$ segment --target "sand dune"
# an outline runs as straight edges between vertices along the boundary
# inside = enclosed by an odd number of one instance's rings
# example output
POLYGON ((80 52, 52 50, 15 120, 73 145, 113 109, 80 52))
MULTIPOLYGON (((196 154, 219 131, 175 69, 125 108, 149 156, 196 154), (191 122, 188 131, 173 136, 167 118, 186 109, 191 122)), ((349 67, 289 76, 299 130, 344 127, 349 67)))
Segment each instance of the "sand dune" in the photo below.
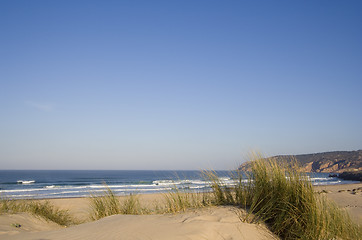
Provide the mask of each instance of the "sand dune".
POLYGON ((57 230, 65 228, 57 224, 49 221, 47 221, 42 218, 31 215, 27 213, 20 213, 18 214, 8 214, 0 215, 0 239, 8 239, 9 236, 13 235, 17 235, 20 233, 38 232, 42 231, 57 230))
MULTIPOLYGON (((37 239, 57 240, 64 239, 71 239, 75 240, 80 239, 96 240, 103 239, 120 239, 124 240, 149 239, 167 240, 174 239, 210 239, 208 240, 217 239, 273 239, 273 235, 262 225, 244 223, 240 221, 237 213, 238 209, 231 207, 211 207, 178 214, 148 215, 117 215, 108 217, 95 222, 91 222, 67 228, 44 231, 37 231, 40 229, 33 229, 38 232, 23 231, 3 233, 0 237, 0 239, 18 240, 37 239)), ((29 221, 32 221, 29 216, 29 221)))

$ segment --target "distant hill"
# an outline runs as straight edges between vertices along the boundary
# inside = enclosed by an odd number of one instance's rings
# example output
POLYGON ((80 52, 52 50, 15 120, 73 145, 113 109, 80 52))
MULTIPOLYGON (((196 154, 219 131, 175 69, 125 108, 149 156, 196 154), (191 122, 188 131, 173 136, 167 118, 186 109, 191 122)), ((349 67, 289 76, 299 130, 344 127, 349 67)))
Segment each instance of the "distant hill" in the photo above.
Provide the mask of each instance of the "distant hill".
MULTIPOLYGON (((362 149, 357 151, 343 151, 327 152, 310 154, 294 155, 286 155, 274 156, 270 158, 278 160, 276 161, 285 160, 296 159, 300 165, 302 171, 307 172, 324 172, 328 173, 331 172, 335 173, 350 172, 362 171, 362 149)), ((250 165, 247 161, 238 168, 243 171, 250 171, 250 165)))

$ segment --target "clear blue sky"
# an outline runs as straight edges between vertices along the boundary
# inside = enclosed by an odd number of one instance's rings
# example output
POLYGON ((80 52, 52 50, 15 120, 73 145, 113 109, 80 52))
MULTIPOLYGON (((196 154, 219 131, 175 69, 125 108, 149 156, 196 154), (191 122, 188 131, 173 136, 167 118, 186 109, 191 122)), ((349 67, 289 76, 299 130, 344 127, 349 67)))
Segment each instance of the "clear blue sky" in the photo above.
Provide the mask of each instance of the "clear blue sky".
POLYGON ((356 150, 362 147, 362 1, 200 1, 196 0, 182 1, 10 1, 1 0, 0 8, 0 169, 232 169, 244 160, 250 150, 259 150, 268 155, 308 153, 339 150, 356 150))

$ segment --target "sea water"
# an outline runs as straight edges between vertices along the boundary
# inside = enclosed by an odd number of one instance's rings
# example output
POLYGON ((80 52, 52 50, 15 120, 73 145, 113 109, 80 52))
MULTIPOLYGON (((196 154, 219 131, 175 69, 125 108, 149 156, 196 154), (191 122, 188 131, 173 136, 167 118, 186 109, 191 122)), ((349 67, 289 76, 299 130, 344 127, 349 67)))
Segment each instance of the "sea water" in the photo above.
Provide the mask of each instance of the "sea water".
MULTIPOLYGON (((104 191, 106 184, 115 194, 120 195, 167 192, 176 188, 183 189, 187 191, 196 191, 200 192, 210 190, 210 182, 205 179, 202 171, 179 171, 127 170, 23 170, 0 170, 0 198, 23 199, 87 197, 93 194, 100 194, 104 191)), ((314 173, 309 175, 310 179, 314 185, 330 185, 350 183, 358 183, 353 181, 346 181, 333 177, 329 177, 329 173, 314 173)), ((227 185, 232 185, 236 183, 235 172, 227 171, 217 171, 215 172, 222 182, 227 185)))

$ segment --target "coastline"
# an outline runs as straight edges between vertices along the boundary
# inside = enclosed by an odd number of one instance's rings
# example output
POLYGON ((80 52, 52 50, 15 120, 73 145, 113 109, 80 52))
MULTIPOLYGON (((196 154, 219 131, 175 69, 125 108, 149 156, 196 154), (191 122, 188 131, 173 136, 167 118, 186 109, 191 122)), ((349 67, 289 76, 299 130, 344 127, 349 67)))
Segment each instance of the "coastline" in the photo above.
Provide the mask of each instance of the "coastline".
MULTIPOLYGON (((93 171, 61 171, 4 171, 0 170, 0 195, 13 199, 39 199, 87 197, 92 193, 101 193, 104 189, 104 182, 116 195, 143 194, 167 192, 177 186, 184 189, 192 189, 196 191, 205 191, 209 190, 209 183, 205 178, 202 171, 196 170, 182 171, 184 170, 175 171, 171 170, 163 171, 159 170, 155 171, 131 170, 133 171, 123 170, 105 171, 101 170, 93 171)), ((335 177, 329 177, 329 173, 306 173, 313 184, 318 185, 359 183, 360 182, 343 180, 335 177)), ((217 171, 217 175, 226 184, 233 185, 235 182, 235 172, 225 171, 217 171)))

